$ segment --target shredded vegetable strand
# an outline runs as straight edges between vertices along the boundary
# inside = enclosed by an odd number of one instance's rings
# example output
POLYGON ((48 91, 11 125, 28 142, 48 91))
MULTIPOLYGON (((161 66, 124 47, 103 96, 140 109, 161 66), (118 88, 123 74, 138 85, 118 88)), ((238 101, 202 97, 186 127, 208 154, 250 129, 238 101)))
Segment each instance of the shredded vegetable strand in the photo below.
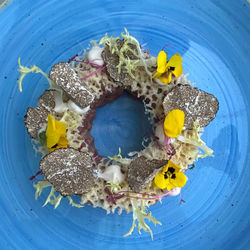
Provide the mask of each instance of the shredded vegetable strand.
POLYGON ((166 149, 166 153, 168 156, 168 151, 170 138, 166 135, 165 134, 164 132, 165 142, 166 149))
POLYGON ((80 79, 83 80, 84 80, 88 78, 93 76, 93 75, 97 74, 102 71, 105 67, 106 66, 103 66, 99 68, 91 73, 87 75, 80 79))
POLYGON ((174 45, 171 43, 165 45, 164 46, 162 49, 163 51, 166 47, 174 45))
POLYGON ((160 195, 154 195, 142 193, 138 193, 130 191, 120 191, 114 194, 112 194, 108 188, 104 191, 110 196, 107 199, 108 202, 112 202, 114 204, 117 199, 123 198, 127 198, 139 200, 158 200, 169 195, 172 191, 171 190, 164 194, 160 195), (129 193, 129 195, 125 194, 123 193, 129 193), (153 196, 151 197, 144 197, 146 196, 153 196), (131 195, 134 194, 135 196, 131 195), (141 196, 136 196, 139 195, 141 196))

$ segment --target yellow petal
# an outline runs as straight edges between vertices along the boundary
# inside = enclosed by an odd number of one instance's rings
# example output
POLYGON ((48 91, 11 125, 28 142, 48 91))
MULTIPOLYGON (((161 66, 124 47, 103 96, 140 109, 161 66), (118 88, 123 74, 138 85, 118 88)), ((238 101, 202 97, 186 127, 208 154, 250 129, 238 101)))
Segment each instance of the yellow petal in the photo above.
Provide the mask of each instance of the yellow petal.
POLYGON ((56 134, 51 135, 47 137, 47 147, 50 148, 51 148, 55 145, 56 145, 60 137, 60 135, 59 135, 55 133, 56 134))
POLYGON ((54 146, 58 141, 61 135, 57 133, 56 129, 56 125, 55 121, 56 122, 53 117, 49 113, 48 118, 48 120, 46 132, 47 143, 47 147, 50 148, 54 146))
POLYGON ((56 147, 50 148, 50 152, 53 152, 55 149, 66 148, 68 147, 67 143, 68 145, 68 141, 67 138, 62 136, 62 138, 61 136, 57 144, 56 145, 55 143, 56 147))
POLYGON ((171 57, 166 66, 167 67, 176 67, 180 65, 181 65, 182 61, 181 55, 177 53, 171 57))
POLYGON ((181 187, 185 186, 187 179, 186 175, 184 173, 180 172, 179 172, 175 174, 176 176, 176 178, 171 180, 172 184, 176 187, 181 187))
POLYGON ((161 171, 161 172, 164 176, 164 173, 168 171, 168 168, 171 161, 168 161, 168 162, 161 171))
POLYGON ((52 131, 55 131, 56 127, 55 124, 55 120, 52 115, 48 114, 48 115, 47 130, 48 128, 52 131))
POLYGON ((168 73, 165 73, 160 77, 159 78, 160 81, 165 84, 169 84, 171 81, 171 72, 166 72, 168 73))
POLYGON ((172 162, 173 161, 168 161, 168 162, 163 168, 161 171, 164 176, 165 171, 166 172, 167 172, 169 167, 171 167, 175 169, 175 171, 179 172, 181 168, 182 167, 180 167, 172 162))
POLYGON ((176 66, 174 70, 172 72, 175 76, 176 77, 180 77, 181 76, 183 72, 183 68, 181 64, 177 66, 176 66))
MULTIPOLYGON (((48 117, 48 122, 46 131, 47 145, 48 148, 52 148, 54 146, 59 142, 61 137, 65 137, 66 141, 67 140, 65 136, 66 132, 66 128, 65 124, 59 121, 56 121, 53 117, 53 116, 49 114, 48 117)), ((63 142, 65 145, 65 140, 63 142)))
POLYGON ((167 115, 164 121, 164 131, 167 136, 170 137, 174 138, 178 136, 181 132, 183 128, 184 124, 185 115, 183 111, 178 109, 176 109, 171 111, 167 114, 167 115))
POLYGON ((57 144, 59 145, 56 147, 61 148, 67 148, 68 141, 66 137, 65 136, 61 136, 57 144))
POLYGON ((154 186, 161 189, 165 189, 166 188, 169 192, 172 188, 177 187, 183 187, 186 183, 187 179, 184 173, 180 172, 181 168, 177 165, 172 162, 173 161, 168 161, 168 162, 160 172, 155 176, 154 181, 154 186), (170 167, 174 168, 175 170, 176 171, 172 174, 175 174, 175 179, 170 177, 169 178, 165 178, 165 172, 167 172, 170 167))
POLYGON ((157 72, 158 72, 162 74, 165 72, 167 63, 167 55, 163 50, 159 52, 157 59, 157 72))
MULTIPOLYGON (((182 167, 180 167, 172 162, 173 161, 168 161, 168 165, 167 163, 168 168, 171 167, 175 169, 175 172, 179 172, 181 168, 182 167)), ((166 169, 166 171, 167 171, 167 170, 166 169)))
POLYGON ((60 136, 65 136, 66 132, 66 126, 63 122, 57 121, 55 121, 56 125, 56 130, 59 135, 60 133, 60 136))
POLYGON ((156 72, 153 76, 152 78, 159 78, 162 74, 158 72, 156 72))
POLYGON ((164 173, 163 175, 161 171, 155 176, 154 180, 154 184, 157 188, 164 189, 165 189, 168 183, 168 180, 164 178, 164 173))
POLYGON ((172 183, 172 179, 168 178, 167 180, 168 180, 166 187, 167 190, 169 191, 174 188, 177 187, 173 184, 172 183))

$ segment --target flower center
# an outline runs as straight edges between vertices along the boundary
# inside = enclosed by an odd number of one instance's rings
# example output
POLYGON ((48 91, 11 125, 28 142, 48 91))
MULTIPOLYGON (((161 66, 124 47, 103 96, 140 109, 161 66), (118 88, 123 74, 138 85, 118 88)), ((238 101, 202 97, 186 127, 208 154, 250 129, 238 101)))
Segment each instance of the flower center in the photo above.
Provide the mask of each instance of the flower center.
POLYGON ((173 167, 172 167, 168 168, 168 169, 164 174, 164 178, 166 179, 170 178, 175 179, 176 178, 176 174, 175 173, 174 174, 175 170, 173 167))

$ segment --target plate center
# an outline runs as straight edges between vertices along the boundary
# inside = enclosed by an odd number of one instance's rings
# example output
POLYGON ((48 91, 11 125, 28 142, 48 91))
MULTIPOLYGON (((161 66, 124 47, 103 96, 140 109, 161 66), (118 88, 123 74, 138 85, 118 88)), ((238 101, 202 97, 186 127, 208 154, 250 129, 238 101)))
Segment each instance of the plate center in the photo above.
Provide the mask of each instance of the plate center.
POLYGON ((120 146, 122 152, 122 156, 125 157, 130 152, 143 150, 142 142, 144 137, 150 138, 148 137, 152 131, 152 127, 145 112, 144 105, 139 101, 129 95, 128 93, 124 92, 120 97, 112 102, 107 104, 104 106, 97 109, 96 118, 94 119, 92 128, 90 132, 94 139, 94 143, 99 155, 106 157, 116 155, 120 146))

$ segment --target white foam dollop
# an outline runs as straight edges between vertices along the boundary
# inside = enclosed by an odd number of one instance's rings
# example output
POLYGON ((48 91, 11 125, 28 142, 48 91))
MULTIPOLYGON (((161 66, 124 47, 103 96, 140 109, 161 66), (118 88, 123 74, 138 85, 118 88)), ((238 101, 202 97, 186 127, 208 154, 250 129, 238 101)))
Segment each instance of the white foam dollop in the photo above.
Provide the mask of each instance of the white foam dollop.
POLYGON ((165 136, 163 128, 163 123, 159 123, 161 124, 158 124, 155 130, 155 137, 156 135, 159 139, 159 143, 162 145, 165 145, 165 136))
POLYGON ((58 91, 54 91, 53 96, 54 94, 55 106, 54 111, 60 113, 61 113, 65 112, 68 108, 67 104, 63 102, 62 94, 62 90, 56 90, 58 91))
POLYGON ((176 196, 180 194, 181 190, 181 188, 180 187, 176 187, 170 190, 172 191, 169 192, 169 196, 176 196))
POLYGON ((89 112, 90 106, 88 106, 84 108, 82 108, 80 107, 71 100, 68 101, 68 106, 77 113, 79 114, 83 114, 87 112, 88 110, 89 112))
POLYGON ((98 177, 103 179, 107 181, 110 181, 116 184, 122 183, 124 181, 125 177, 123 173, 121 171, 120 166, 116 165, 109 165, 111 166, 107 167, 103 173, 98 173, 98 177))
POLYGON ((104 49, 96 45, 94 45, 90 50, 88 53, 88 61, 93 63, 99 66, 103 66, 104 64, 104 62, 102 58, 101 54, 103 50, 104 49))

